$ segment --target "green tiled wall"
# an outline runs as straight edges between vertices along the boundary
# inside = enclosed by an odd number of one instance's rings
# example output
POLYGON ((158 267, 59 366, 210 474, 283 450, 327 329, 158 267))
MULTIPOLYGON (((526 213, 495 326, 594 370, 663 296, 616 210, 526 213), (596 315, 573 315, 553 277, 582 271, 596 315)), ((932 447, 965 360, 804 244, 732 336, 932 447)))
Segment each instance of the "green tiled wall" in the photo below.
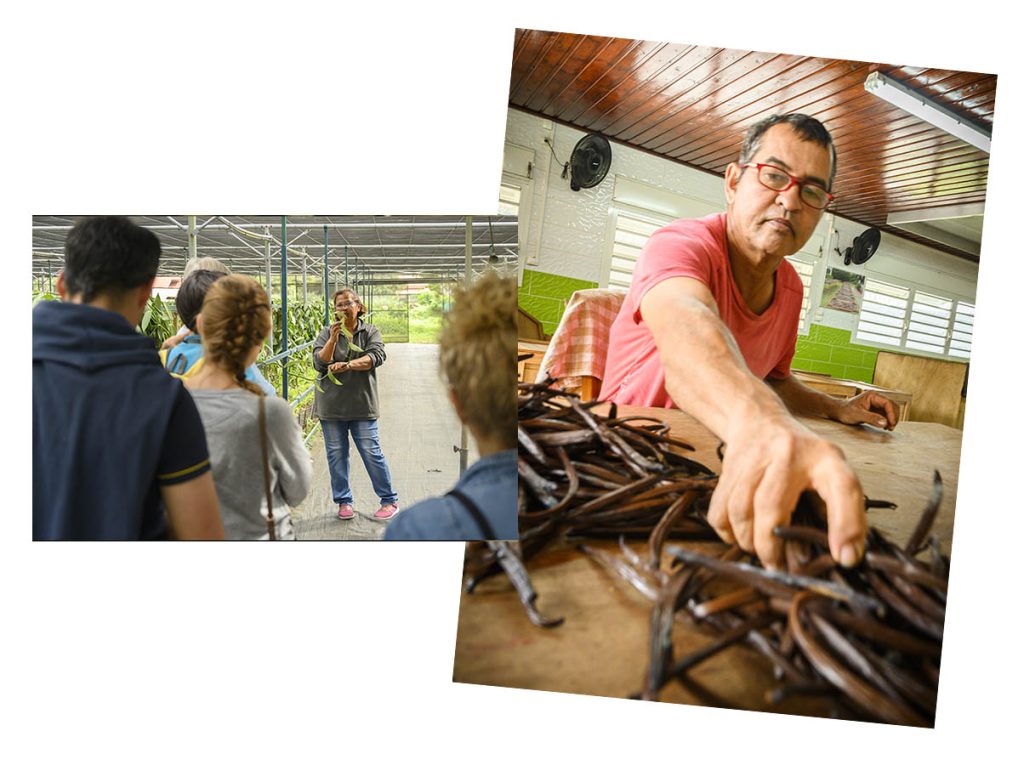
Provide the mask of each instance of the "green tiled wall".
POLYGON ((808 335, 798 337, 792 369, 828 374, 834 377, 872 383, 878 349, 851 343, 851 331, 812 324, 808 335))
POLYGON ((574 292, 581 289, 589 289, 598 287, 596 282, 575 279, 533 270, 524 269, 523 281, 518 293, 518 302, 521 307, 540 321, 546 334, 553 334, 564 311, 567 302, 574 292))

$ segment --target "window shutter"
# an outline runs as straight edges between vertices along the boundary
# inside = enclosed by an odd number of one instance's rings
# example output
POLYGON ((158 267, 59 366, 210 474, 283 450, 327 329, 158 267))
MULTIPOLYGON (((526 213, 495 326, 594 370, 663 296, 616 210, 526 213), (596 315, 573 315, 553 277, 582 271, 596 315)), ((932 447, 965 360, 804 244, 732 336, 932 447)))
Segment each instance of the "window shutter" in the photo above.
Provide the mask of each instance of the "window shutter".
POLYGON ((651 234, 666 224, 657 222, 619 211, 616 215, 614 238, 608 284, 608 288, 627 290, 630 286, 637 259, 651 234))
POLYGON ((504 183, 500 185, 498 213, 502 215, 518 216, 521 197, 522 192, 520 188, 504 183))
POLYGON ((795 269, 803 285, 803 295, 800 312, 799 325, 802 332, 806 326, 806 318, 809 308, 810 295, 811 285, 815 268, 814 263, 798 259, 793 257, 786 258, 795 269))
POLYGON ((950 299, 918 291, 914 293, 906 335, 905 347, 937 354, 945 354, 954 302, 950 299))
POLYGON ((972 344, 974 315, 974 304, 958 301, 956 308, 949 345, 948 355, 963 358, 969 358, 972 344))
POLYGON ((909 288, 870 279, 866 279, 864 296, 856 333, 856 340, 898 347, 903 345, 903 332, 907 314, 910 292, 909 288))

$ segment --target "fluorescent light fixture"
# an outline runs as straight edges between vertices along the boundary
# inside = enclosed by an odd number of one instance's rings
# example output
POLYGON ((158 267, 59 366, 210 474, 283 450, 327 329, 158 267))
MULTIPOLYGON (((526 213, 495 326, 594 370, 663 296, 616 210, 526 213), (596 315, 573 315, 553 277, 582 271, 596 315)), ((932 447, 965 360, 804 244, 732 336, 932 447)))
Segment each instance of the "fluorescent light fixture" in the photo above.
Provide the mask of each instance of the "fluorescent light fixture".
POLYGON ((949 109, 925 98, 901 83, 878 72, 872 72, 866 79, 864 84, 865 90, 895 106, 990 154, 991 132, 966 121, 949 109))

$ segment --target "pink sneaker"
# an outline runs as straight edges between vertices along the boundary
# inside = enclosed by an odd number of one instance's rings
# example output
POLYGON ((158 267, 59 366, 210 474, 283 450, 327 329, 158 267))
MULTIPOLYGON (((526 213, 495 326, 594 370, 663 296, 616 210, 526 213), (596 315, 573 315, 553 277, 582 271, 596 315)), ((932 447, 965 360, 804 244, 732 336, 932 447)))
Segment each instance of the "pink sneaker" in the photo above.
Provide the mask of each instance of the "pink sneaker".
POLYGON ((337 517, 342 520, 351 520, 354 516, 354 510, 353 505, 346 503, 338 505, 337 517))
POLYGON ((385 504, 380 507, 377 512, 374 513, 374 517, 378 519, 389 519, 395 515, 399 511, 399 507, 395 502, 390 504, 385 504))

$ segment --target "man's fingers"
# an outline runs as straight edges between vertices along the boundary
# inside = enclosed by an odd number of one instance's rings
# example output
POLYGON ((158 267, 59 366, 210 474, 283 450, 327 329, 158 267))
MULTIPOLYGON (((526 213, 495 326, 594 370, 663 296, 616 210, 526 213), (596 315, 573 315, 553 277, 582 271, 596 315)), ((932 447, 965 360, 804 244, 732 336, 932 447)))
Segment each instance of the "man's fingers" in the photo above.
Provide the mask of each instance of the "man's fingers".
POLYGON ((867 518, 864 506, 864 496, 859 482, 849 467, 838 457, 819 462, 812 474, 811 488, 817 491, 826 505, 827 513, 829 548, 833 558, 846 568, 855 565, 863 555, 865 538, 867 530, 867 518))
POLYGON ((892 430, 898 422, 898 410, 893 401, 881 395, 876 394, 877 404, 884 410, 887 423, 887 429, 892 430))
POLYGON ((712 495, 707 516, 707 521, 722 540, 728 544, 734 544, 736 540, 732 532, 726 510, 730 486, 723 476, 712 495))
POLYGON ((736 543, 746 552, 754 552, 754 496, 763 474, 763 467, 747 463, 738 466, 739 470, 733 472, 731 484, 731 490, 727 498, 725 509, 728 517, 728 522, 736 543))
POLYGON ((795 480, 789 464, 776 462, 765 474, 754 496, 754 546, 757 556, 766 567, 774 569, 781 568, 783 564, 783 541, 774 535, 773 530, 777 525, 787 525, 803 488, 801 482, 795 480))

